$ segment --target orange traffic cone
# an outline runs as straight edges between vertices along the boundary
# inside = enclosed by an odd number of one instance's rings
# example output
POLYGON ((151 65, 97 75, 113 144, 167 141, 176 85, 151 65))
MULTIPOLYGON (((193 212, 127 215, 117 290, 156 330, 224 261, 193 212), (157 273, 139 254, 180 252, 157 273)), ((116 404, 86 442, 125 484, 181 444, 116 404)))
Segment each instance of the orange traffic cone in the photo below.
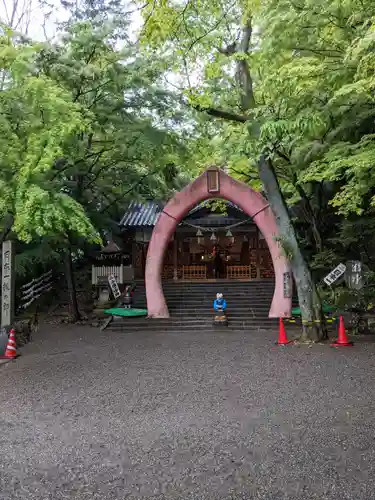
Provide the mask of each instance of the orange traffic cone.
POLYGON ((277 345, 281 346, 282 345, 286 345, 292 342, 287 339, 287 337, 284 325, 283 320, 284 319, 280 318, 279 323, 279 336, 278 340, 277 345))
POLYGON ((339 323, 338 337, 337 341, 331 344, 331 346, 337 347, 342 346, 354 346, 353 342, 349 342, 346 333, 345 329, 344 324, 343 316, 340 316, 339 323))
POLYGON ((0 356, 0 359, 13 359, 17 357, 16 346, 15 336, 15 332, 14 329, 11 329, 10 332, 5 353, 3 356, 0 356))

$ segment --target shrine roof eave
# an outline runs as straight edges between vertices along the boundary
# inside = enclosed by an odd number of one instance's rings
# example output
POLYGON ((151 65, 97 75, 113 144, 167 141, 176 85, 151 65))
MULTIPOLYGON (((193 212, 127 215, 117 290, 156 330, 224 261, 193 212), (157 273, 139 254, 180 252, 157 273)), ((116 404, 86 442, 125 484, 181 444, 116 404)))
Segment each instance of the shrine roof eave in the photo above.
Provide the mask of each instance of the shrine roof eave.
MULTIPOLYGON (((159 215, 163 209, 163 204, 152 201, 138 202, 132 201, 129 205, 127 210, 120 222, 119 225, 123 230, 132 229, 140 229, 153 228, 158 220, 159 215)), ((246 215, 237 207, 231 203, 227 202, 228 208, 238 211, 238 217, 228 214, 229 215, 211 214, 208 216, 199 217, 199 212, 207 207, 207 202, 203 202, 192 209, 187 215, 185 219, 192 224, 213 226, 222 226, 236 223, 237 222, 246 219, 246 215)))

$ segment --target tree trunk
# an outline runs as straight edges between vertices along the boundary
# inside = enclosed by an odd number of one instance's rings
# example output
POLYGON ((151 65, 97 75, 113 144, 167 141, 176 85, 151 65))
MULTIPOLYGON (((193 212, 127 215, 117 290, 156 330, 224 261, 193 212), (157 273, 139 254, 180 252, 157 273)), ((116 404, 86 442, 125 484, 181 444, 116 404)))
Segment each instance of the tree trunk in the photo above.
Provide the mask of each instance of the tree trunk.
POLYGON ((65 252, 65 263, 66 281, 68 290, 69 300, 69 305, 72 321, 76 322, 80 319, 80 315, 78 305, 76 290, 74 277, 72 259, 71 254, 71 250, 70 245, 65 252))
POLYGON ((300 249, 292 222, 273 167, 271 162, 261 155, 258 165, 259 175, 264 187, 268 202, 275 215, 281 234, 281 245, 285 252, 287 257, 291 264, 297 290, 303 325, 303 330, 301 340, 313 340, 315 341, 327 338, 327 332, 322 311, 320 298, 313 280, 308 266, 300 249))
POLYGON ((298 194, 299 194, 304 205, 305 218, 308 223, 310 223, 314 241, 317 253, 322 252, 323 247, 322 240, 318 226, 318 222, 312 206, 311 205, 309 198, 304 189, 298 183, 297 175, 293 175, 293 181, 297 190, 298 194))

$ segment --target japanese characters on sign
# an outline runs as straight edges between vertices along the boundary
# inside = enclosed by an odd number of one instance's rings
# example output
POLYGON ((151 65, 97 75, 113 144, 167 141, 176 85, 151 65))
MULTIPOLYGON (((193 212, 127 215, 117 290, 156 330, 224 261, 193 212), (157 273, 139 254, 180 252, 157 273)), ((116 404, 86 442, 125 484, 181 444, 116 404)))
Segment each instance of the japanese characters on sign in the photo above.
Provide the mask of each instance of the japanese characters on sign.
POLYGON ((290 298, 292 295, 292 285, 291 274, 290 272, 286 272, 284 273, 283 274, 283 282, 284 298, 290 298))
POLYGON ((116 299, 121 296, 121 293, 118 286, 116 279, 113 275, 109 275, 108 278, 108 282, 112 291, 114 298, 116 299))
POLYGON ((324 278, 324 282, 328 285, 331 285, 336 281, 342 276, 343 276, 346 271, 346 267, 344 264, 340 263, 339 265, 324 278))
POLYGON ((357 260, 353 261, 348 261, 347 263, 348 271, 347 269, 346 281, 349 288, 358 290, 362 288, 364 284, 365 278, 363 274, 363 267, 361 262, 357 260))
POLYGON ((11 325, 13 320, 13 308, 14 304, 13 295, 14 292, 13 287, 13 242, 9 241, 4 241, 2 248, 2 289, 1 300, 2 304, 1 315, 1 326, 6 327, 11 325))

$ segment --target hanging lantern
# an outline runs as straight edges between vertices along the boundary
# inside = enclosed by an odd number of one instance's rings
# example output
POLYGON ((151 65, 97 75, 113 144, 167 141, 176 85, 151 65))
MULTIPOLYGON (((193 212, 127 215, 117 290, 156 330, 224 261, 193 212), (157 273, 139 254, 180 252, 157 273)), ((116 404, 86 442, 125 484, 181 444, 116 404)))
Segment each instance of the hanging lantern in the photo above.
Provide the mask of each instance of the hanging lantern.
POLYGON ((198 229, 196 234, 198 245, 203 244, 204 240, 202 231, 199 229, 198 229))
POLYGON ((214 232, 213 231, 211 236, 210 239, 212 242, 216 242, 217 240, 217 238, 214 232))
POLYGON ((228 231, 226 233, 226 237, 230 238, 230 241, 232 245, 234 242, 234 237, 230 229, 228 229, 228 231))
POLYGON ((248 238, 247 235, 244 235, 243 240, 244 242, 248 242, 248 238))

